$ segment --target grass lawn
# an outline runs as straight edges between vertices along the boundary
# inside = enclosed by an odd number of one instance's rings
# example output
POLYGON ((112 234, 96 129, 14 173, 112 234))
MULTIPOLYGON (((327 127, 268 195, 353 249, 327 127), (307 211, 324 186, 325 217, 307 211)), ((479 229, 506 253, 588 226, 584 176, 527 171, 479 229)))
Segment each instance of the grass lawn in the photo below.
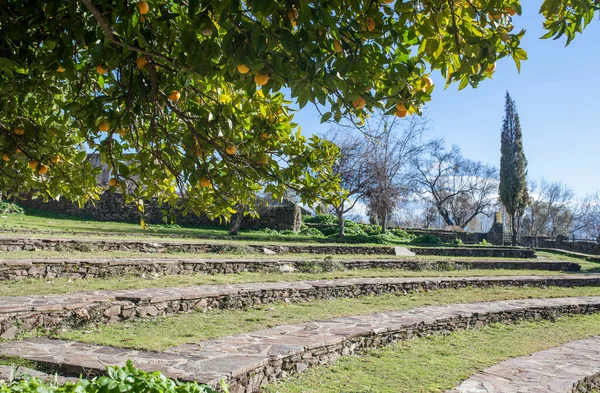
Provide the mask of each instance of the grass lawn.
POLYGON ((296 393, 424 393, 443 392, 456 386, 471 375, 510 358, 522 356, 553 347, 572 341, 600 334, 600 314, 585 316, 562 317, 555 322, 542 321, 538 322, 526 322, 513 325, 495 325, 475 330, 461 331, 445 336, 433 336, 400 342, 382 349, 370 351, 359 357, 344 357, 330 366, 321 366, 310 369, 300 375, 288 378, 274 385, 267 386, 261 392, 296 393))
POLYGON ((204 313, 197 312, 147 320, 133 320, 92 328, 58 331, 52 337, 105 345, 155 350, 163 350, 169 347, 186 343, 193 343, 243 332, 249 332, 280 325, 328 319, 337 317, 369 314, 386 311, 408 309, 424 306, 446 304, 515 299, 584 296, 600 296, 600 288, 589 287, 573 288, 504 288, 499 287, 486 289, 470 288, 455 290, 443 290, 403 295, 390 294, 378 296, 324 300, 293 304, 277 303, 246 310, 217 310, 204 313))

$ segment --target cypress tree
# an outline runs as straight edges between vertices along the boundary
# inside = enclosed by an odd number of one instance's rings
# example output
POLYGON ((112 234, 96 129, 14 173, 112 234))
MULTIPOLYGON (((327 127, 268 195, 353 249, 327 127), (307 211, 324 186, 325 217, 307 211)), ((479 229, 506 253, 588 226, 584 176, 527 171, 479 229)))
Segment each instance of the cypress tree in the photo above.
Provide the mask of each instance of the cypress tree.
POLYGON ((500 199, 510 217, 512 240, 512 246, 517 245, 517 236, 520 229, 520 222, 526 207, 529 201, 526 179, 527 175, 527 161, 523 151, 522 135, 519 118, 515 103, 507 92, 506 94, 505 111, 502 128, 501 141, 500 179, 499 190, 500 199))

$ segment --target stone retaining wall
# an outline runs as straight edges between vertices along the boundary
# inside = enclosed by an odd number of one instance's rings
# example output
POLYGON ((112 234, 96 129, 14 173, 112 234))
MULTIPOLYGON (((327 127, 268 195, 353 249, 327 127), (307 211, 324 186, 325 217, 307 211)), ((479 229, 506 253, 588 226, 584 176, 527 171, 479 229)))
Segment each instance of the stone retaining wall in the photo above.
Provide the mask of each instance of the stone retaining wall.
MULTIPOLYGON (((311 263, 324 263, 324 259, 280 260, 269 260, 235 259, 231 260, 215 259, 136 259, 121 258, 117 259, 76 259, 8 260, 0 261, 0 280, 37 279, 51 279, 59 277, 78 279, 126 276, 150 277, 162 275, 216 274, 230 274, 248 272, 288 272, 301 269, 311 263)), ((524 270, 569 271, 571 272, 580 271, 581 267, 578 263, 563 261, 497 261, 491 260, 455 261, 430 261, 403 259, 372 259, 363 258, 352 260, 334 260, 346 269, 394 269, 416 271, 429 270, 444 271, 474 269, 501 269, 524 270)))
MULTIPOLYGON (((395 248, 388 246, 323 245, 319 244, 237 244, 233 243, 225 244, 197 243, 178 241, 161 242, 122 240, 75 240, 55 238, 16 238, 0 237, 0 251, 81 251, 85 252, 100 251, 124 251, 154 253, 174 253, 178 252, 193 253, 224 253, 234 251, 242 251, 247 253, 262 252, 266 248, 276 253, 295 253, 340 255, 344 254, 379 255, 395 255, 395 248)), ((429 255, 469 257, 536 258, 535 252, 531 249, 519 248, 461 247, 429 247, 419 248, 409 247, 410 250, 418 255, 429 255)))
POLYGON ((542 277, 538 276, 508 276, 504 277, 442 278, 379 278, 244 284, 155 289, 108 291, 102 291, 57 295, 8 297, 0 298, 0 338, 11 339, 20 333, 33 331, 40 328, 78 327, 96 323, 109 323, 134 318, 145 318, 169 315, 196 310, 205 311, 212 309, 243 309, 263 304, 282 301, 287 302, 312 301, 318 299, 345 298, 392 293, 406 294, 411 292, 472 287, 484 288, 498 286, 522 287, 531 286, 538 287, 557 286, 562 287, 585 286, 600 286, 600 277, 589 276, 542 277))
POLYGON ((525 236, 520 239, 520 244, 526 247, 539 248, 560 249, 579 253, 595 255, 600 255, 600 242, 588 241, 569 241, 565 238, 560 236, 556 238, 525 236))

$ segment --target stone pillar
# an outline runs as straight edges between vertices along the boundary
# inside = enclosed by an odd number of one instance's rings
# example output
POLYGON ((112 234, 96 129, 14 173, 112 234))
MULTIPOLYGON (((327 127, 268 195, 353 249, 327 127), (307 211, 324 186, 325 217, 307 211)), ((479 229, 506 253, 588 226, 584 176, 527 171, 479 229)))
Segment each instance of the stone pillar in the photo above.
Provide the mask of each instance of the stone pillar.
POLYGON ((502 215, 500 212, 496 212, 494 217, 494 221, 492 226, 490 230, 487 235, 487 241, 494 245, 503 245, 504 239, 504 231, 502 215))

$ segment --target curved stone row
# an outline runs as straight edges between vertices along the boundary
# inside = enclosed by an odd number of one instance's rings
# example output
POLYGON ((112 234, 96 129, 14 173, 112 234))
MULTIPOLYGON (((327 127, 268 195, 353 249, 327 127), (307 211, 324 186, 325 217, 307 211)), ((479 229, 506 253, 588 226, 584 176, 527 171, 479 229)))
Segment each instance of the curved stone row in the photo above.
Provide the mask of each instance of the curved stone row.
MULTIPOLYGON (((177 252, 200 253, 222 253, 234 250, 249 252, 264 252, 264 248, 277 253, 334 254, 395 255, 396 251, 395 247, 385 246, 368 246, 317 244, 238 244, 234 242, 222 243, 193 242, 173 239, 168 240, 154 241, 103 239, 81 239, 8 237, 0 236, 0 251, 89 251, 127 251, 153 253, 177 252)), ((461 257, 492 257, 515 258, 535 258, 535 253, 532 249, 503 247, 411 247, 410 251, 420 255, 454 256, 461 257)))
POLYGON ((472 376, 463 382, 456 388, 446 393, 532 393, 536 392, 561 393, 589 392, 590 387, 598 387, 598 374, 600 374, 600 337, 594 337, 586 339, 570 342, 563 345, 524 356, 509 359, 472 376))
POLYGON ((66 375, 78 375, 84 371, 90 375, 103 373, 106 365, 123 365, 130 358, 138 368, 148 371, 160 370, 168 376, 184 381, 196 381, 216 386, 223 379, 229 384, 233 393, 253 392, 261 386, 291 374, 301 372, 312 366, 329 363, 344 355, 350 355, 364 350, 415 337, 436 333, 444 333, 460 329, 476 328, 492 323, 509 323, 517 321, 539 319, 551 319, 568 314, 588 314, 600 312, 600 297, 582 297, 578 298, 539 299, 431 306, 414 309, 288 325, 206 341, 196 344, 186 344, 161 352, 154 352, 39 338, 8 342, 0 345, 0 355, 14 356, 58 368, 66 375))
MULTIPOLYGON (((49 259, 0 260, 0 280, 14 280, 26 278, 39 278, 52 279, 57 277, 80 278, 100 278, 130 275, 138 276, 202 274, 224 274, 269 271, 285 272, 301 269, 308 263, 324 263, 324 260, 298 259, 222 259, 146 258, 90 258, 82 259, 52 258, 49 259)), ((580 271, 581 267, 578 263, 563 261, 539 260, 442 260, 396 259, 364 257, 356 259, 336 259, 335 262, 340 264, 346 269, 396 269, 416 271, 427 270, 501 269, 563 271, 580 271)))
POLYGON ((209 309, 242 309, 278 301, 293 302, 335 298, 348 298, 389 293, 408 293, 414 291, 427 291, 452 288, 505 286, 520 287, 531 286, 540 287, 555 286, 564 287, 587 286, 600 286, 600 275, 567 275, 560 276, 445 277, 423 278, 362 278, 327 280, 198 286, 83 292, 68 294, 0 297, 0 338, 13 339, 17 334, 42 328, 77 327, 95 323, 110 323, 136 317, 145 318, 168 315, 196 310, 205 311, 209 309))

